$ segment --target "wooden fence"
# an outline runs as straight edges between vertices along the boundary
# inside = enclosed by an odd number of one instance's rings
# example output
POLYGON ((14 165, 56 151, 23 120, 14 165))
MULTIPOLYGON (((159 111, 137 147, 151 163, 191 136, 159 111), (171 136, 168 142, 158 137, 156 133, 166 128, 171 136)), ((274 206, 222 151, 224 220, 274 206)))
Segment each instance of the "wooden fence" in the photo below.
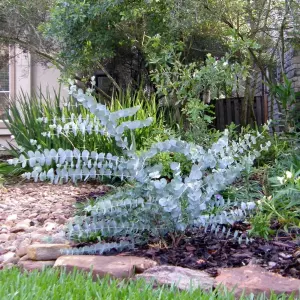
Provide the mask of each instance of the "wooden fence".
MULTIPOLYGON (((232 122, 239 126, 240 123, 241 111, 244 100, 243 98, 229 98, 225 99, 220 99, 215 102, 215 112, 216 116, 215 123, 216 128, 220 130, 224 130, 226 126, 232 122)), ((268 118, 268 114, 267 99, 261 96, 254 97, 254 109, 256 120, 256 124, 259 125, 265 124, 268 118)), ((249 124, 252 125, 254 124, 249 124)))

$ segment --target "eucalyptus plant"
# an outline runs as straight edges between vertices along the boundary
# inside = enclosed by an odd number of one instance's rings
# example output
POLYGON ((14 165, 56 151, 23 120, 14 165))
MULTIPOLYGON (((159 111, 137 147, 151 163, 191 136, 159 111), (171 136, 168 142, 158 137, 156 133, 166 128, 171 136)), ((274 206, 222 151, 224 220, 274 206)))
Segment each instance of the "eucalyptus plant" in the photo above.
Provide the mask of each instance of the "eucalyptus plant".
MULTIPOLYGON (((71 180, 75 181, 102 176, 111 177, 117 176, 123 180, 129 180, 132 184, 131 188, 118 190, 103 199, 98 199, 94 205, 85 208, 89 216, 77 217, 68 227, 69 238, 85 239, 96 234, 101 238, 113 237, 121 241, 120 248, 147 241, 150 236, 171 236, 175 244, 179 241, 182 234, 187 228, 203 226, 217 232, 225 229, 219 225, 232 223, 243 218, 249 210, 254 208, 255 204, 251 202, 237 204, 226 202, 219 193, 227 186, 232 184, 246 166, 251 165, 260 152, 269 148, 269 143, 260 146, 260 151, 252 150, 252 146, 260 141, 261 133, 254 136, 248 134, 237 142, 230 142, 226 130, 221 138, 208 149, 177 139, 173 139, 153 144, 148 151, 136 154, 133 137, 130 143, 124 133, 128 129, 134 137, 134 129, 151 125, 152 119, 119 122, 120 118, 133 116, 140 107, 136 107, 110 112, 105 105, 97 103, 93 96, 71 85, 71 92, 78 102, 90 111, 97 119, 99 126, 97 133, 114 139, 117 147, 121 148, 123 155, 115 156, 110 153, 98 153, 94 151, 72 149, 47 149, 32 151, 23 154, 17 159, 10 160, 12 164, 21 164, 24 169, 27 165, 33 170, 24 174, 25 177, 36 180, 49 180, 54 183, 71 180), (191 171, 187 174, 182 172, 182 166, 177 162, 171 162, 172 178, 168 180, 160 175, 164 167, 160 164, 154 165, 150 163, 152 158, 160 152, 181 153, 191 164, 191 171)), ((101 243, 90 248, 85 248, 74 252, 90 253, 107 251, 112 248, 116 248, 115 243, 111 246, 101 243)), ((83 120, 76 129, 85 134, 96 130, 95 126, 83 120)), ((65 128, 56 128, 56 132, 68 134, 65 128)))

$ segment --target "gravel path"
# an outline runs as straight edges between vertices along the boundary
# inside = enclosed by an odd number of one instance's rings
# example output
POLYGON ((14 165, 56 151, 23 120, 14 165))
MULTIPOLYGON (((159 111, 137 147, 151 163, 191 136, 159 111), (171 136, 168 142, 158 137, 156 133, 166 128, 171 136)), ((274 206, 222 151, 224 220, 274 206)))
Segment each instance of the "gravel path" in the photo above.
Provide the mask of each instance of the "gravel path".
POLYGON ((47 183, 30 183, 32 182, 4 188, 0 188, 0 268, 3 267, 4 261, 7 263, 15 263, 21 257, 27 246, 33 243, 44 243, 42 242, 62 243, 66 242, 64 235, 64 226, 73 215, 74 211, 73 205, 76 201, 77 196, 83 197, 93 192, 99 192, 106 187, 93 184, 80 184, 76 186, 70 184, 58 185, 54 185, 47 183), (13 257, 12 261, 5 259, 9 256, 13 257))

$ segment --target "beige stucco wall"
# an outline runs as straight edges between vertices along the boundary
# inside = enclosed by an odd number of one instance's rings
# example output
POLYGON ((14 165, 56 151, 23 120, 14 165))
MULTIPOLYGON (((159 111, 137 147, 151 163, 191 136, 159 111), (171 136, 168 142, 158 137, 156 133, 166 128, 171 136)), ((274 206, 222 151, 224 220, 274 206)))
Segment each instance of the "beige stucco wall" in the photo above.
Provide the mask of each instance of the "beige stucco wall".
POLYGON ((53 98, 54 94, 53 91, 59 89, 59 85, 58 80, 60 74, 59 70, 55 69, 53 66, 47 67, 40 64, 33 64, 31 73, 32 75, 32 90, 34 91, 39 90, 40 87, 41 89, 43 94, 47 94, 48 92, 53 98))
MULTIPOLYGON (((56 68, 49 64, 48 66, 39 63, 35 63, 31 53, 26 53, 21 49, 13 47, 10 50, 10 54, 13 59, 11 59, 9 68, 10 76, 10 96, 12 99, 18 96, 22 91, 30 97, 41 90, 45 96, 48 92, 51 97, 54 97, 54 92, 59 90, 60 85, 58 81, 60 73, 56 68)), ((9 131, 5 127, 2 121, 0 121, 0 145, 7 145, 6 141, 11 139, 9 131)), ((68 94, 67 88, 62 86, 61 89, 61 96, 67 98, 68 94)))
MULTIPOLYGON (((45 94, 49 92, 51 96, 54 96, 54 90, 58 91, 60 84, 58 80, 60 76, 60 71, 50 64, 43 64, 35 62, 34 57, 29 53, 25 53, 21 50, 17 48, 11 51, 15 51, 15 59, 10 63, 11 85, 11 96, 14 97, 18 95, 22 90, 28 95, 32 95, 36 93, 41 89, 42 93, 45 94)), ((61 92, 62 96, 67 97, 68 93, 66 88, 62 87, 61 92)))

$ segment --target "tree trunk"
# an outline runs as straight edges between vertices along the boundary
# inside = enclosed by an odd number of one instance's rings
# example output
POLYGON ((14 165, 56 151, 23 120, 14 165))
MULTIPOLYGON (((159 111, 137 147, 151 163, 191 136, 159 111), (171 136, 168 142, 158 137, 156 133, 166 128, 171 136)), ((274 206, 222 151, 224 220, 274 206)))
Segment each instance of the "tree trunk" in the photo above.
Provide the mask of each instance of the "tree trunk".
POLYGON ((248 112, 250 97, 251 97, 250 92, 250 84, 251 82, 250 77, 247 77, 245 83, 245 90, 244 97, 241 108, 241 120, 240 118, 241 124, 242 126, 246 126, 248 122, 248 112))

